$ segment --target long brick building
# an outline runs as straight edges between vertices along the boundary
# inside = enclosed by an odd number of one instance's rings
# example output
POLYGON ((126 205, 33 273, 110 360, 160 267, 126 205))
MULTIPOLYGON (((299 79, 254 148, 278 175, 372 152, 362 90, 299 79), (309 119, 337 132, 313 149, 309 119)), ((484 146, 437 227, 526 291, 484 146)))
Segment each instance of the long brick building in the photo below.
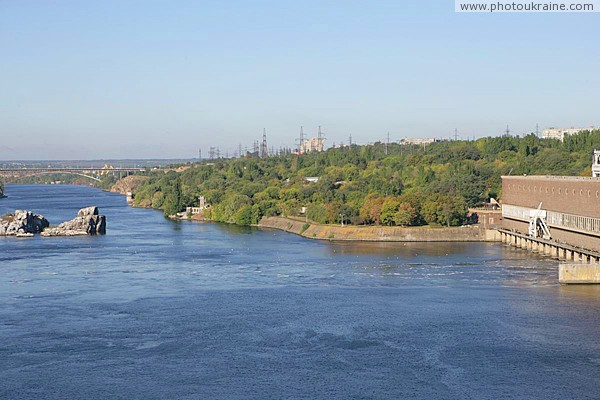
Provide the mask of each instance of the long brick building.
POLYGON ((532 216, 537 215, 542 215, 554 241, 562 242, 577 247, 600 252, 600 178, 552 176, 502 176, 502 202, 503 228, 527 234, 532 216))

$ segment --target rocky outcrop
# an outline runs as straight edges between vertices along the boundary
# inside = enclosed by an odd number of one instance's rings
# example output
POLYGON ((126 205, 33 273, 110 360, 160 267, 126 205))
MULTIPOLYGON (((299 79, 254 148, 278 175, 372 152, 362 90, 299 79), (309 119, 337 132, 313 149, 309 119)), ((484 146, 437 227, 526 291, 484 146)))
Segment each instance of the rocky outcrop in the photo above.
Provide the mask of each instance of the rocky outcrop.
POLYGON ((27 237, 32 236, 37 233, 40 233, 49 226, 49 222, 43 216, 27 211, 17 210, 13 213, 4 215, 5 216, 0 217, 0 236, 8 236, 27 237))
POLYGON ((112 192, 119 193, 125 195, 128 193, 134 193, 139 185, 149 178, 147 176, 135 175, 131 175, 117 181, 111 188, 110 191, 112 192))
POLYGON ((45 237, 58 236, 74 236, 87 235, 106 234, 106 216, 100 215, 97 207, 89 207, 79 210, 76 218, 62 223, 56 227, 47 228, 40 234, 45 237))

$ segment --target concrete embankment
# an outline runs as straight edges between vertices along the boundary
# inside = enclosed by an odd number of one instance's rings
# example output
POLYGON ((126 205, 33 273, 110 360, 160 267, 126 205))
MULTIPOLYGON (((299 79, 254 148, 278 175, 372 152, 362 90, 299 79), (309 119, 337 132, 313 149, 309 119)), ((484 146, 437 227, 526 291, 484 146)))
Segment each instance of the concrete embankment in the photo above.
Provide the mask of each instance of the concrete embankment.
POLYGON ((300 235, 311 239, 349 241, 378 241, 401 242, 474 242, 499 241, 499 236, 495 230, 487 230, 476 225, 472 226, 450 227, 405 227, 356 226, 322 225, 284 217, 263 217, 257 227, 276 229, 300 235))
POLYGON ((559 265, 559 282, 563 284, 600 284, 600 265, 596 264, 566 263, 559 265))

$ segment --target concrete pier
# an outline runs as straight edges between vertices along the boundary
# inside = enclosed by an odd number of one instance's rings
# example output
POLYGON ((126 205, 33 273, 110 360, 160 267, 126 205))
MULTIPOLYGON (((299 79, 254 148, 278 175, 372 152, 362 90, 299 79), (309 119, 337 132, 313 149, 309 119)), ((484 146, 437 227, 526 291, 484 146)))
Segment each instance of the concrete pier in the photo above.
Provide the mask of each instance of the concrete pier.
POLYGON ((568 244, 556 242, 539 238, 534 238, 527 235, 516 232, 503 229, 499 229, 501 242, 509 246, 512 246, 550 257, 561 261, 559 268, 559 282, 566 284, 600 284, 600 253, 572 246, 568 244))
POLYGON ((600 284, 600 265, 596 264, 586 264, 562 263, 559 266, 559 283, 564 284, 600 284))

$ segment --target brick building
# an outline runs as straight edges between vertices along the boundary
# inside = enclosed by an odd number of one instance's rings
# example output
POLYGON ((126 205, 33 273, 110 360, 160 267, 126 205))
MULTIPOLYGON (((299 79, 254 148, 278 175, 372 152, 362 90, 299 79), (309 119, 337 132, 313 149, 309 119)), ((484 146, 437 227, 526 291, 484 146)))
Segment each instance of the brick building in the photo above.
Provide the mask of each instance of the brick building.
POLYGON ((502 224, 505 229, 514 230, 521 233, 528 233, 529 225, 532 215, 538 215, 537 209, 540 208, 552 236, 552 240, 567 243, 573 246, 596 251, 600 251, 600 178, 552 176, 502 176, 502 213, 503 219, 502 224))

